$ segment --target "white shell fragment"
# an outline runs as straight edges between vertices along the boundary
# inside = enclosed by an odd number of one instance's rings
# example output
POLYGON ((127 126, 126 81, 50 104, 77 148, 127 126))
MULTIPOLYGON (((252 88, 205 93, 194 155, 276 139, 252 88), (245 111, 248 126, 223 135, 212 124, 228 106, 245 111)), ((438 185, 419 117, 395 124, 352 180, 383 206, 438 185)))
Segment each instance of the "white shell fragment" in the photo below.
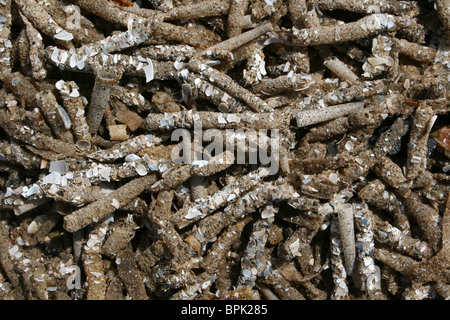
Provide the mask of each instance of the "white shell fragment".
POLYGON ((59 185, 61 182, 61 174, 57 171, 55 171, 45 176, 44 177, 42 183, 43 184, 55 184, 59 185))
POLYGON ((62 30, 62 31, 56 34, 55 37, 56 39, 64 41, 70 41, 74 39, 73 34, 66 31, 67 30, 62 30))
POLYGON ((50 164, 49 171, 50 173, 57 172, 61 175, 62 175, 66 174, 69 170, 69 164, 64 161, 51 161, 50 164))
POLYGON ((146 81, 147 83, 153 80, 154 78, 154 72, 152 60, 149 58, 147 58, 147 64, 143 69, 145 73, 146 81))
POLYGON ((116 199, 112 199, 111 205, 115 208, 118 209, 120 208, 120 204, 118 200, 116 199))

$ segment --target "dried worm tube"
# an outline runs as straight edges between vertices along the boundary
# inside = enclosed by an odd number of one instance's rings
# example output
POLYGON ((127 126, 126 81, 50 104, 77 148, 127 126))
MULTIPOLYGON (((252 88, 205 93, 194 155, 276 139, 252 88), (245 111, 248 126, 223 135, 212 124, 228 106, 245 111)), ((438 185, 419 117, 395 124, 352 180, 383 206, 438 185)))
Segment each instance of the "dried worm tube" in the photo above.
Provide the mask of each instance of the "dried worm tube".
POLYGON ((119 82, 121 75, 116 72, 118 71, 102 70, 96 76, 95 82, 90 103, 89 105, 86 119, 89 127, 89 132, 92 134, 96 134, 103 118, 104 113, 106 108, 109 103, 111 97, 111 93, 113 88, 119 82))
POLYGON ((150 134, 142 134, 144 135, 139 135, 117 144, 107 149, 102 149, 91 153, 87 155, 88 158, 95 161, 110 163, 130 155, 137 153, 148 148, 153 147, 158 144, 161 140, 157 137, 150 134))
POLYGON ((148 34, 152 34, 153 28, 153 23, 159 24, 160 21, 162 21, 163 15, 161 12, 148 10, 154 14, 151 18, 143 19, 138 19, 135 14, 126 11, 121 9, 121 7, 112 2, 105 0, 89 1, 91 0, 74 0, 73 3, 79 6, 84 9, 88 12, 95 15, 100 17, 105 20, 131 29, 134 27, 146 29, 148 34))
POLYGON ((407 154, 406 173, 406 178, 410 179, 414 179, 427 168, 428 149, 427 144, 430 132, 437 117, 434 113, 433 109, 429 106, 420 105, 416 110, 411 128, 409 139, 407 154))
POLYGON ((307 11, 307 5, 306 0, 289 0, 288 2, 290 18, 294 26, 297 28, 307 27, 305 24, 305 14, 307 11))
POLYGON ((408 56, 417 61, 427 63, 431 63, 436 59, 437 50, 433 48, 421 45, 416 43, 410 42, 404 39, 395 39, 394 42, 400 53, 408 56))
POLYGON ((297 111, 296 115, 297 123, 297 127, 303 127, 334 119, 337 118, 348 115, 363 108, 364 108, 364 102, 353 102, 339 105, 331 106, 313 110, 305 110, 297 111))
MULTIPOLYGON (((244 287, 253 288, 258 275, 261 273, 263 265, 261 263, 261 259, 264 253, 265 246, 268 238, 268 233, 274 219, 262 217, 253 224, 253 228, 248 242, 242 258, 241 259, 241 271, 237 283, 237 288, 244 287)), ((265 208, 260 211, 264 212, 265 208)))
POLYGON ((12 285, 12 286, 18 290, 20 290, 20 278, 19 274, 15 270, 15 264, 10 255, 9 251, 11 248, 10 242, 7 240, 11 237, 9 235, 10 233, 8 224, 3 219, 0 223, 0 262, 2 269, 12 285))
POLYGON ((306 77, 300 74, 290 74, 288 75, 283 75, 276 78, 269 78, 271 79, 264 78, 260 80, 257 84, 252 87, 252 91, 265 94, 263 95, 274 95, 279 94, 285 91, 298 91, 307 89, 311 84, 309 77, 306 77))
POLYGON ((342 80, 347 81, 351 85, 357 84, 361 82, 358 76, 344 63, 340 60, 338 58, 334 57, 335 58, 328 59, 323 62, 323 65, 329 69, 335 74, 342 80))
POLYGON ((406 205, 408 211, 419 226, 423 233, 424 238, 431 246, 435 251, 439 248, 441 240, 440 217, 438 210, 430 206, 423 203, 420 199, 419 195, 413 191, 408 196, 404 201, 405 207, 406 205))
POLYGON ((74 232, 86 226, 107 216, 126 204, 146 190, 149 187, 157 181, 157 177, 153 174, 144 177, 135 179, 127 183, 113 192, 104 196, 104 197, 64 217, 64 228, 70 232, 74 232))
POLYGON ((34 27, 28 19, 22 14, 20 14, 22 19, 25 23, 26 31, 29 43, 34 44, 29 47, 29 62, 31 66, 31 72, 34 79, 41 81, 46 78, 47 74, 47 70, 45 68, 44 46, 43 39, 40 33, 34 27))
POLYGON ((207 55, 208 52, 214 53, 215 52, 230 52, 242 46, 247 43, 252 41, 272 30, 273 26, 270 22, 265 22, 251 30, 229 39, 225 40, 214 45, 210 47, 203 51, 201 55, 207 55))
POLYGON ((121 251, 117 254, 117 258, 120 262, 117 266, 119 276, 122 281, 127 292, 131 300, 148 300, 148 298, 145 287, 143 277, 140 270, 138 268, 136 260, 136 254, 129 249, 126 249, 121 251))
MULTIPOLYGON (((239 128, 258 129, 270 129, 285 128, 289 125, 290 117, 280 112, 260 113, 256 114, 252 112, 234 113, 225 113, 205 111, 200 111, 196 112, 191 110, 181 112, 160 114, 153 113, 149 114, 145 121, 145 128, 151 131, 181 128, 193 128, 196 122, 201 123, 202 129, 235 129, 239 128)), ((318 121, 325 121, 327 119, 318 121)))
POLYGON ((441 20, 445 30, 447 34, 447 39, 450 39, 450 1, 448 0, 436 0, 435 5, 439 15, 440 20, 441 20))
POLYGON ((63 103, 72 123, 72 131, 74 134, 76 141, 76 145, 80 151, 87 151, 91 149, 92 143, 92 139, 85 116, 85 106, 86 106, 84 97, 80 96, 78 89, 80 88, 72 81, 65 82, 62 80, 57 82, 55 86, 59 91, 63 99, 63 103))
POLYGON ((18 5, 20 10, 33 24, 33 25, 43 33, 54 39, 57 43, 64 47, 68 49, 73 48, 73 45, 71 41, 73 38, 73 34, 69 32, 56 23, 54 19, 50 15, 47 11, 34 0, 15 0, 16 4, 18 5))
POLYGON ((65 109, 60 106, 59 105, 56 98, 52 92, 48 90, 44 90, 36 94, 36 102, 55 136, 60 140, 67 143, 73 143, 73 136, 70 130, 71 126, 71 121, 65 109))
POLYGON ((177 45, 150 45, 146 47, 140 48, 134 53, 138 56, 141 56, 145 58, 150 58, 156 60, 182 61, 186 61, 193 57, 196 53, 195 48, 188 45, 181 44, 177 45))
POLYGON ((188 65, 191 70, 199 74, 203 77, 207 79, 214 79, 214 82, 225 91, 231 95, 241 100, 247 104, 251 108, 256 112, 260 112, 269 109, 266 103, 256 95, 244 88, 239 85, 228 75, 208 66, 195 58, 190 61, 188 65))
POLYGON ((261 178, 260 171, 255 172, 251 172, 248 174, 237 179, 220 190, 213 194, 204 198, 196 200, 194 203, 189 203, 175 213, 173 218, 176 223, 177 228, 183 228, 205 217, 226 204, 230 204, 237 200, 244 193, 248 191, 260 182, 261 178), (198 207, 204 208, 202 210, 198 210, 198 207))
POLYGON ((241 34, 242 28, 242 21, 245 14, 247 10, 249 4, 249 0, 233 0, 230 5, 228 14, 227 23, 227 34, 228 38, 232 38, 237 36, 241 34))
POLYGON ((294 192, 292 187, 284 184, 280 185, 276 185, 270 182, 266 182, 256 187, 241 198, 236 202, 231 204, 222 211, 220 211, 212 215, 208 216, 199 222, 198 227, 194 234, 199 240, 202 245, 213 241, 223 228, 228 225, 234 223, 238 220, 269 202, 273 199, 286 199, 293 196, 294 192), (255 201, 250 201, 251 199, 255 201))
POLYGON ((49 150, 66 157, 73 157, 77 155, 77 151, 74 149, 72 144, 61 141, 35 131, 25 126, 20 126, 16 123, 10 121, 5 111, 0 109, 0 125, 10 137, 16 137, 17 140, 33 146, 38 149, 43 150, 49 150))
POLYGON ((381 2, 376 0, 361 1, 355 0, 319 0, 317 4, 322 10, 342 10, 359 13, 373 13, 377 12, 386 13, 398 14, 414 12, 418 10, 418 4, 415 2, 408 2, 404 1, 399 3, 398 1, 393 0, 389 0, 381 2))
POLYGON ((373 258, 373 250, 375 246, 373 230, 373 220, 371 216, 371 212, 366 208, 359 205, 355 205, 355 223, 358 231, 356 234, 356 246, 357 254, 355 271, 353 278, 361 290, 363 290, 369 293, 379 290, 380 286, 381 278, 377 278, 376 274, 376 270, 373 258))
POLYGON ((330 229, 330 266, 332 271, 332 275, 334 286, 333 293, 331 298, 337 300, 346 299, 349 293, 347 284, 346 280, 347 276, 346 269, 344 265, 342 254, 342 247, 340 239, 340 235, 338 218, 336 217, 332 219, 330 229))
POLYGON ((70 3, 65 0, 36 0, 37 3, 45 8, 58 25, 62 26, 73 34, 75 43, 87 43, 103 39, 104 37, 102 33, 98 30, 92 22, 82 15, 79 7, 70 3))
POLYGON ((354 225, 354 207, 350 204, 343 204, 341 208, 337 209, 338 211, 338 216, 339 228, 342 246, 344 257, 344 263, 347 275, 351 276, 353 272, 355 258, 356 258, 355 244, 354 225))
POLYGON ((364 201, 371 205, 373 205, 380 209, 390 212, 393 216, 394 220, 394 226, 398 228, 407 235, 410 231, 410 224, 408 218, 402 209, 402 205, 395 195, 391 192, 388 191, 384 185, 380 180, 377 179, 372 181, 360 190, 358 193, 359 198, 364 201))
POLYGON ((12 44, 10 39, 12 19, 11 8, 11 4, 12 0, 5 0, 0 6, 0 17, 2 17, 2 21, 0 31, 0 74, 9 73, 12 71, 11 66, 11 54, 12 44))
MULTIPOLYGON (((217 274, 216 284, 219 290, 224 291, 229 289, 232 284, 232 280, 230 276, 230 268, 229 264, 224 265, 223 262, 229 254, 231 248, 239 239, 244 228, 253 218, 249 216, 247 216, 236 223, 230 225, 221 233, 216 242, 212 243, 212 248, 206 252, 204 259, 201 261, 201 265, 209 274, 217 274)), ((194 237, 196 241, 198 244, 198 239, 194 237)))
POLYGON ((37 106, 36 99, 37 90, 27 77, 18 72, 14 72, 12 73, 4 73, 0 74, 0 80, 2 80, 4 87, 9 91, 21 97, 21 101, 23 101, 24 107, 30 109, 37 106))
POLYGON ((386 14, 371 14, 355 22, 340 24, 333 26, 319 26, 311 28, 298 30, 294 28, 292 35, 292 45, 303 46, 313 46, 346 42, 360 39, 374 35, 382 31, 394 31, 400 28, 404 25, 402 18, 386 14))
POLYGON ((106 237, 111 219, 107 218, 95 225, 94 229, 88 234, 87 239, 82 256, 83 265, 88 284, 87 300, 103 300, 105 299, 107 284, 106 286, 105 271, 103 265, 101 253, 100 254, 101 247, 106 237))
POLYGON ((227 14, 230 9, 230 1, 226 0, 209 0, 191 4, 179 6, 166 11, 164 14, 164 20, 187 20, 203 18, 205 17, 220 16, 227 14))
POLYGON ((171 207, 174 194, 173 191, 161 191, 150 208, 147 217, 152 223, 156 224, 159 230, 158 232, 159 236, 170 252, 177 263, 185 263, 190 258, 190 254, 192 250, 188 245, 181 237, 175 229, 171 220, 171 207))
POLYGON ((396 120, 389 129, 381 134, 376 143, 373 150, 374 154, 378 157, 384 156, 397 148, 398 148, 402 137, 409 131, 410 125, 408 121, 406 120, 407 116, 405 115, 396 119, 396 120))
POLYGON ((403 252, 414 258, 422 259, 431 257, 432 253, 432 249, 430 247, 426 242, 419 240, 413 238, 399 229, 391 225, 387 222, 377 218, 378 217, 374 216, 374 230, 375 240, 380 243, 389 245, 393 249, 403 252))

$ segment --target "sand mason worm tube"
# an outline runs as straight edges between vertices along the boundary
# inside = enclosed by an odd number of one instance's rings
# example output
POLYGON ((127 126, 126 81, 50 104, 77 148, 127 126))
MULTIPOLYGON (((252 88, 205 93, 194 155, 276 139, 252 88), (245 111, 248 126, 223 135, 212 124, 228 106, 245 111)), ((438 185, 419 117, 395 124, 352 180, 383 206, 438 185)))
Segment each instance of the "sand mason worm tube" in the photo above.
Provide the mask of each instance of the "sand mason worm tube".
POLYGON ((72 48, 73 46, 71 41, 73 38, 73 34, 64 29, 63 27, 57 24, 47 11, 34 0, 29 1, 21 0, 17 0, 16 2, 20 10, 33 24, 38 29, 43 33, 54 39, 57 43, 61 45, 65 48, 72 48))
POLYGON ((341 239, 342 249, 344 256, 344 263, 347 275, 351 276, 353 272, 355 259, 356 255, 355 245, 354 224, 354 209, 352 205, 347 203, 337 203, 336 209, 338 216, 339 230, 341 239))
POLYGON ((406 118, 408 117, 405 115, 398 118, 387 131, 383 132, 380 136, 375 144, 374 149, 373 149, 376 156, 380 156, 385 155, 396 149, 401 142, 401 138, 409 131, 410 125, 406 118))
POLYGON ((228 14, 227 23, 227 32, 228 38, 232 38, 241 34, 242 28, 242 21, 245 14, 247 10, 249 4, 249 0, 233 0, 230 5, 228 14))
POLYGON ((317 4, 323 10, 342 10, 359 13, 387 13, 398 14, 414 12, 418 11, 418 5, 416 2, 398 1, 390 0, 381 2, 375 0, 363 1, 363 2, 355 0, 340 0, 336 1, 332 0, 319 0, 317 4))
POLYGON ((390 186, 396 189, 403 195, 408 191, 408 186, 412 183, 409 183, 403 173, 402 169, 387 156, 378 157, 378 161, 375 165, 373 169, 374 173, 385 183, 390 186))
POLYGON ((90 103, 89 105, 86 119, 89 126, 89 130, 91 134, 96 134, 101 122, 106 108, 108 104, 111 97, 111 93, 113 88, 117 84, 120 79, 121 75, 117 71, 109 70, 103 70, 98 72, 96 76, 95 82, 90 103))
POLYGON ((132 300, 149 300, 146 292, 143 278, 141 273, 138 267, 136 262, 135 253, 129 249, 126 249, 121 251, 117 255, 116 264, 118 260, 121 262, 117 264, 117 267, 119 276, 123 282, 126 290, 128 294, 132 300))
POLYGON ((59 25, 74 35, 74 42, 83 43, 87 43, 96 41, 104 38, 103 34, 98 30, 92 22, 82 15, 79 7, 71 4, 65 0, 36 0, 36 2, 46 10, 55 21, 59 25))
POLYGON ((269 109, 267 105, 264 101, 254 94, 246 89, 237 84, 231 77, 226 74, 219 71, 194 58, 189 63, 189 69, 199 74, 208 79, 214 79, 214 83, 225 91, 244 102, 251 108, 256 112, 260 112, 269 109))
POLYGON ((240 195, 248 191, 258 183, 262 179, 259 170, 248 174, 237 179, 220 190, 213 194, 201 199, 196 200, 194 203, 190 203, 179 210, 177 212, 174 216, 174 220, 178 228, 183 228, 190 224, 195 222, 205 217, 221 207, 227 204, 229 205, 239 199, 240 195))
POLYGON ((360 83, 360 80, 358 76, 345 64, 340 60, 338 58, 334 57, 335 58, 328 59, 323 62, 324 66, 331 70, 334 73, 342 80, 349 82, 352 85, 360 83))
POLYGON ((94 54, 96 52, 103 52, 108 53, 119 52, 139 45, 148 39, 147 35, 143 31, 136 27, 135 29, 122 32, 115 34, 103 39, 83 45, 80 48, 76 49, 77 54, 81 56, 94 54))
POLYGON ((20 14, 22 19, 25 23, 28 40, 30 44, 29 55, 29 62, 31 66, 31 70, 33 78, 40 81, 46 78, 47 74, 47 70, 45 69, 44 46, 43 39, 41 35, 28 20, 23 14, 20 14))
POLYGON ((12 22, 11 5, 11 0, 7 0, 0 4, 0 69, 1 73, 11 73, 11 55, 12 43, 10 39, 11 27, 12 22))
POLYGON ((74 81, 65 82, 61 80, 55 84, 56 89, 58 89, 62 97, 64 106, 70 118, 72 125, 72 131, 77 141, 76 142, 77 147, 82 151, 86 151, 90 149, 92 145, 92 138, 89 132, 89 128, 85 116, 85 107, 87 103, 86 99, 80 95, 78 90, 79 88, 74 81))
POLYGON ((426 241, 430 243, 431 247, 435 250, 439 247, 441 238, 440 219, 439 211, 436 209, 428 205, 423 203, 417 193, 413 191, 408 196, 404 201, 408 211, 415 220, 419 226, 423 233, 423 236, 426 241))
POLYGON ((64 155, 68 157, 75 156, 77 151, 73 149, 73 145, 53 138, 35 131, 27 126, 20 126, 16 123, 9 121, 8 117, 4 111, 0 109, 0 125, 6 132, 9 136, 16 137, 18 141, 21 141, 31 145, 38 149, 49 150, 61 155, 64 155))
POLYGON ((342 254, 342 245, 340 239, 340 235, 338 219, 337 217, 334 217, 331 222, 330 231, 330 267, 331 267, 334 286, 333 292, 332 299, 339 300, 344 299, 349 295, 348 286, 346 280, 347 276, 346 269, 344 265, 342 254))
POLYGON ((201 122, 202 129, 235 129, 239 128, 258 129, 274 129, 287 127, 290 121, 290 117, 280 112, 260 113, 256 114, 252 112, 234 113, 227 113, 204 111, 196 111, 189 110, 175 113, 155 114, 149 114, 145 121, 145 128, 151 131, 160 130, 167 130, 179 128, 193 128, 195 122, 201 122))
POLYGON ((64 228, 70 232, 74 232, 86 226, 107 216, 126 204, 140 194, 157 181, 157 177, 152 174, 144 177, 135 179, 127 183, 113 192, 104 196, 104 197, 72 213, 64 218, 64 228))
POLYGON ((98 16, 107 21, 120 25, 129 29, 133 29, 133 27, 138 26, 144 24, 148 25, 143 27, 146 28, 149 34, 151 33, 153 22, 158 22, 162 21, 163 15, 161 12, 148 10, 154 14, 152 18, 142 18, 138 17, 134 14, 121 9, 121 7, 116 5, 116 4, 107 0, 99 0, 94 2, 87 0, 74 0, 73 3, 79 6, 94 15, 98 16))
POLYGON ((109 226, 113 219, 107 218, 96 224, 93 230, 88 234, 86 242, 83 249, 82 259, 84 269, 88 283, 88 287, 87 300, 105 300, 106 288, 105 272, 103 267, 102 258, 100 250, 105 240, 109 227, 109 226))
POLYGON ((357 251, 356 260, 355 273, 353 277, 356 281, 361 289, 367 292, 372 292, 378 289, 381 279, 376 277, 376 271, 373 256, 373 250, 375 246, 373 230, 373 220, 371 216, 371 212, 366 208, 358 204, 359 205, 354 205, 355 213, 355 222, 357 229, 355 246, 357 251))
POLYGON ((407 234, 405 232, 374 216, 374 232, 375 240, 380 243, 389 245, 392 248, 399 251, 405 253, 414 258, 418 258, 422 259, 431 257, 432 251, 430 247, 426 242, 413 238, 407 234))
POLYGON ((416 110, 413 121, 411 125, 411 129, 408 146, 406 170, 406 177, 409 179, 415 179, 419 174, 425 170, 427 166, 428 150, 427 144, 430 132, 437 117, 434 113, 433 109, 429 106, 420 105, 416 110))
POLYGON ((127 248, 127 246, 130 241, 134 236, 137 226, 133 219, 130 219, 128 215, 128 218, 124 220, 114 221, 110 226, 107 238, 104 242, 101 247, 101 253, 108 256, 112 259, 115 259, 117 254, 121 251, 127 248))
POLYGON ((232 245, 238 241, 244 228, 253 218, 247 215, 245 218, 227 227, 222 234, 218 237, 217 241, 212 244, 212 248, 206 252, 205 258, 201 261, 201 265, 209 274, 217 274, 216 284, 219 290, 228 290, 231 286, 233 281, 230 276, 230 265, 224 265, 223 262, 229 254, 232 245))
POLYGON ((359 198, 371 205, 373 205, 380 209, 390 212, 393 216, 394 221, 394 225, 407 235, 410 231, 410 224, 408 218, 403 209, 401 203, 394 194, 386 189, 382 182, 377 179, 371 181, 367 186, 363 187, 358 193, 359 198))
POLYGON ((261 218, 255 222, 242 258, 241 259, 241 272, 237 284, 238 288, 243 286, 253 288, 258 275, 262 272, 262 267, 261 260, 268 237, 269 230, 273 220, 273 206, 269 205, 264 208, 261 208, 261 218))
POLYGON ((229 12, 230 6, 230 1, 224 0, 209 0, 196 3, 179 6, 166 11, 164 15, 164 20, 188 20, 214 16, 221 16, 229 12))
POLYGON ((254 85, 252 89, 255 92, 261 93, 267 95, 272 95, 279 94, 285 91, 299 91, 307 89, 311 84, 311 80, 309 76, 301 74, 290 73, 290 74, 268 79, 267 78, 263 78, 254 85))
POLYGON ((106 149, 99 150, 92 153, 88 154, 88 158, 101 162, 113 162, 121 158, 137 153, 142 150, 158 145, 161 139, 151 134, 143 134, 134 137, 125 141, 119 143, 110 148, 106 149))
POLYGON ((292 44, 300 46, 314 46, 318 45, 338 43, 356 40, 374 35, 382 31, 394 31, 401 27, 403 23, 402 18, 387 14, 373 14, 364 17, 355 22, 340 24, 333 26, 319 26, 307 29, 299 29, 293 28, 292 39, 292 44))
POLYGON ((180 61, 178 62, 186 61, 193 57, 196 53, 195 48, 191 46, 182 44, 176 45, 150 45, 136 50, 135 55, 139 56, 139 55, 145 58, 150 58, 155 60, 159 60, 180 61))
POLYGON ((175 260, 179 263, 184 263, 189 259, 191 250, 187 244, 181 237, 175 229, 171 220, 171 209, 173 197, 173 191, 160 191, 154 203, 152 204, 148 213, 148 220, 156 224, 158 228, 158 235, 169 250, 175 260))
POLYGON ((437 0, 435 3, 435 7, 439 15, 440 20, 441 20, 447 34, 447 39, 450 39, 450 31, 449 33, 450 27, 450 1, 448 0, 437 0))
POLYGON ((194 235, 199 239, 200 243, 205 244, 213 241, 213 240, 224 227, 235 222, 239 219, 256 210, 273 199, 284 199, 292 197, 294 192, 292 187, 284 184, 276 185, 270 182, 266 182, 256 187, 241 198, 236 202, 225 208, 225 209, 207 217, 200 221, 194 235), (253 201, 249 202, 251 198, 253 201))
POLYGON ((202 56, 203 55, 208 52, 223 52, 227 51, 230 52, 242 46, 247 43, 252 41, 272 30, 273 26, 270 22, 265 22, 251 30, 243 33, 237 36, 228 39, 218 43, 208 48, 202 52, 202 56))
POLYGON ((400 53, 408 56, 417 61, 427 63, 431 63, 435 60, 437 52, 436 49, 419 44, 408 41, 404 39, 394 39, 394 42, 400 53))
POLYGON ((43 114, 47 122, 51 128, 56 137, 60 140, 67 143, 73 143, 73 136, 70 130, 71 126, 71 121, 65 109, 60 106, 57 101, 56 98, 51 91, 46 90, 40 92, 36 94, 36 102, 43 114))
POLYGON ((303 127, 334 119, 350 114, 360 109, 364 108, 364 102, 354 102, 350 103, 332 106, 317 109, 313 110, 301 110, 296 112, 297 126, 299 127, 303 127))

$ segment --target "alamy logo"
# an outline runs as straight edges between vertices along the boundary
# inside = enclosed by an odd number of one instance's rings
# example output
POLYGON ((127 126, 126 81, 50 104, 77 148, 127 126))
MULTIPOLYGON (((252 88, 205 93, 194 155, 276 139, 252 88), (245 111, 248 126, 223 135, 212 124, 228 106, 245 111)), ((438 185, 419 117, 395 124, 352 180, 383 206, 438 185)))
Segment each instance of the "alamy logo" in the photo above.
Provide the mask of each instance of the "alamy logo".
POLYGON ((68 289, 70 290, 74 289, 78 290, 81 289, 81 272, 80 268, 76 265, 72 265, 71 267, 70 265, 70 269, 73 269, 75 272, 67 278, 66 283, 68 289))
POLYGON ((272 175, 277 173, 279 168, 279 155, 280 151, 279 144, 279 129, 273 129, 269 130, 261 129, 257 131, 253 129, 228 129, 224 130, 214 129, 208 129, 203 131, 201 121, 194 121, 193 138, 190 130, 184 129, 177 129, 172 132, 171 140, 178 143, 171 153, 172 161, 176 164, 182 164, 203 165, 213 160, 229 164, 250 164, 268 166, 268 175, 272 175), (203 148, 205 142, 209 142, 209 144, 203 148), (234 156, 225 156, 227 155, 236 155, 234 156))

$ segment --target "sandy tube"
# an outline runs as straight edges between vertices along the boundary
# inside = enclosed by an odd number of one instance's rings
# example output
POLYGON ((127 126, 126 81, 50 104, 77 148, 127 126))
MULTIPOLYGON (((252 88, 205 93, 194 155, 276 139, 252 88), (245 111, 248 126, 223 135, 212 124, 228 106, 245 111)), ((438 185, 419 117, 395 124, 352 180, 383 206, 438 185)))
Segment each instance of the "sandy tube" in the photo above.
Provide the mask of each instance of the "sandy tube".
POLYGON ((109 103, 111 97, 111 93, 113 88, 117 84, 120 79, 121 75, 117 71, 105 70, 101 70, 97 75, 95 81, 94 87, 92 93, 90 104, 88 110, 86 119, 89 126, 89 132, 93 134, 97 133, 104 115, 105 110, 109 103))

